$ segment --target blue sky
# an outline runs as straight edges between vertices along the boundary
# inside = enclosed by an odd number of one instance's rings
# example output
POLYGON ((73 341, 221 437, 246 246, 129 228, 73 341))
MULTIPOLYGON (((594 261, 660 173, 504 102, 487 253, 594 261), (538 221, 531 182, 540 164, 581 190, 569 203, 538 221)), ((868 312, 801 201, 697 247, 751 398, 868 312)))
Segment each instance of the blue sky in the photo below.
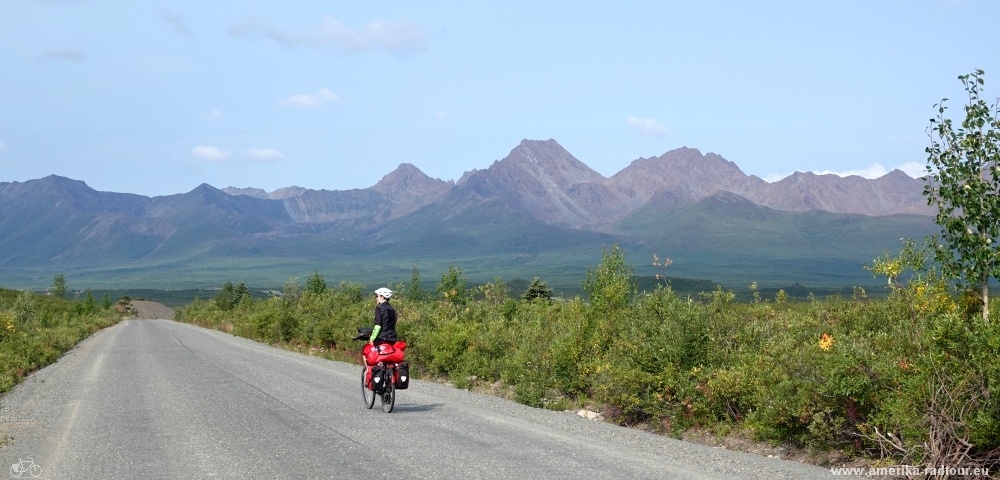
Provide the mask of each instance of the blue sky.
POLYGON ((181 1, 166 3, 108 0, 8 0, 0 5, 0 181, 22 181, 53 174, 79 179, 100 190, 159 195, 186 192, 203 182, 219 187, 348 189, 369 187, 402 162, 412 163, 429 175, 448 180, 502 158, 522 139, 554 139, 599 173, 609 177, 635 160, 684 146, 720 154, 751 174, 775 180, 796 170, 876 175, 882 170, 925 163, 926 127, 936 101, 949 96, 956 116, 964 93, 956 77, 977 68, 986 69, 986 96, 1000 96, 1000 44, 992 26, 1000 15, 1000 2, 986 0, 758 2, 411 2, 181 1))

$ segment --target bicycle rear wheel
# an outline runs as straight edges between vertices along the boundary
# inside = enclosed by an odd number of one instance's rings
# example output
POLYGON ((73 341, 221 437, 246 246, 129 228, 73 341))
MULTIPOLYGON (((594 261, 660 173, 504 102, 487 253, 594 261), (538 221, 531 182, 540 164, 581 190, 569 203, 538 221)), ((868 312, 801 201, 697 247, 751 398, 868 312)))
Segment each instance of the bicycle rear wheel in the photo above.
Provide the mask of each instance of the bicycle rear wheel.
POLYGON ((394 407, 396 391, 393 380, 395 377, 395 372, 391 372, 388 378, 384 389, 380 396, 382 409, 386 413, 391 413, 394 407))
POLYGON ((361 377, 361 385, 364 404, 368 409, 374 408, 373 407, 375 400, 376 393, 368 388, 366 380, 367 372, 367 367, 363 367, 361 377))

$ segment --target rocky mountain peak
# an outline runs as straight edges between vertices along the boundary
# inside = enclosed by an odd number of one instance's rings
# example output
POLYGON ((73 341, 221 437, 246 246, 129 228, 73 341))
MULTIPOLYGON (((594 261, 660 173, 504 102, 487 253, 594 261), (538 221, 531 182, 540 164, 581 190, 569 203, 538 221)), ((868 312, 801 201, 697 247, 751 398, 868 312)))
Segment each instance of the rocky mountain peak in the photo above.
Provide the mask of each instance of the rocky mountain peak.
POLYGON ((0 217, 3 217, 5 209, 9 207, 19 208, 24 205, 31 205, 35 208, 52 211, 58 209, 65 211, 82 212, 96 210, 111 212, 134 212, 141 211, 150 199, 140 195, 124 193, 100 192, 93 189, 82 181, 55 175, 50 175, 43 178, 21 182, 8 182, 0 183, 0 217))
POLYGON ((902 171, 896 170, 874 180, 854 175, 843 177, 833 174, 818 174, 811 172, 796 172, 789 176, 751 192, 746 196, 756 203, 780 210, 793 211, 821 210, 837 213, 858 213, 868 215, 884 215, 896 213, 909 213, 927 215, 934 214, 922 196, 923 181, 911 178, 902 171))
POLYGON ((211 185, 206 183, 202 183, 184 195, 202 195, 215 194, 223 191, 211 185))
POLYGON ((669 196, 677 201, 694 201, 707 196, 718 190, 731 192, 745 196, 752 190, 765 182, 757 177, 744 174, 735 164, 714 153, 702 154, 698 149, 683 147, 665 153, 658 157, 640 158, 632 162, 629 166, 612 176, 612 180, 634 191, 636 195, 632 202, 636 206, 641 205, 655 194, 669 192, 669 196))
POLYGON ((30 180, 22 183, 14 182, 9 185, 16 188, 54 195, 73 195, 73 196, 98 194, 97 192, 91 189, 85 182, 56 175, 50 175, 37 180, 30 180))
POLYGON ((384 194, 389 195, 403 191, 410 190, 425 192, 425 191, 437 189, 446 184, 443 180, 431 178, 415 166, 409 163, 402 163, 393 171, 386 175, 377 183, 371 188, 374 190, 384 194))
POLYGON ((39 184, 45 185, 46 184, 71 185, 82 188, 89 188, 86 183, 80 180, 76 180, 53 174, 52 174, 38 180, 39 184))
POLYGON ((534 176, 547 178, 560 187, 566 187, 574 183, 593 181, 604 181, 604 177, 577 159, 553 139, 545 140, 529 140, 525 139, 502 160, 493 164, 490 169, 514 168, 523 169, 528 172, 533 172, 534 176))
POLYGON ((926 184, 925 177, 914 178, 901 170, 895 169, 880 177, 871 181, 873 181, 885 185, 916 185, 918 184, 922 186, 926 184))
POLYGON ((472 168, 474 169, 464 172, 463 174, 460 178, 455 184, 460 185, 464 183, 471 177, 479 171, 478 169, 472 168))
POLYGON ((549 223, 577 226, 598 222, 607 217, 619 214, 625 210, 626 204, 620 192, 607 185, 607 179, 573 156, 553 139, 543 141, 535 140, 524 140, 503 159, 493 163, 489 168, 464 175, 459 185, 463 191, 468 191, 480 198, 498 198, 509 204, 514 205, 536 218, 549 223))
POLYGON ((272 192, 268 193, 266 198, 278 200, 295 197, 303 194, 311 190, 302 187, 294 186, 280 188, 272 192))

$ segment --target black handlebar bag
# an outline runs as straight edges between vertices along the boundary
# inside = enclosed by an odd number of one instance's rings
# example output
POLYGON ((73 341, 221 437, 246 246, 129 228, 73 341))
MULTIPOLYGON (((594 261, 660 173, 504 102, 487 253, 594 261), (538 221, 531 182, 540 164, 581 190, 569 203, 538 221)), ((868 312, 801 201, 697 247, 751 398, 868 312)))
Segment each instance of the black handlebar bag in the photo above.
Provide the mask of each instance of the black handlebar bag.
POLYGON ((373 331, 373 327, 361 327, 363 328, 358 328, 358 332, 357 336, 352 339, 356 340, 367 340, 370 338, 373 331))

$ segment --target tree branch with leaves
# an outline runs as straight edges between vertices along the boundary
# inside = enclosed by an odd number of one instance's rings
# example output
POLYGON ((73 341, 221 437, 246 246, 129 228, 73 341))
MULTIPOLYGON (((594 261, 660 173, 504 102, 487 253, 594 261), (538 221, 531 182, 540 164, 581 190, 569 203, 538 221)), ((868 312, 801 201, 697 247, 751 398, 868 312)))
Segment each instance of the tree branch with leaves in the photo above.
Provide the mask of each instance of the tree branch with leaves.
POLYGON ((935 105, 937 113, 927 130, 932 143, 926 150, 928 155, 927 182, 924 192, 929 204, 938 207, 936 222, 943 228, 937 247, 936 257, 945 275, 958 281, 960 286, 975 294, 981 302, 983 319, 989 320, 989 279, 1000 276, 1000 245, 997 241, 1000 230, 1000 101, 990 105, 981 98, 985 81, 983 69, 958 77, 965 88, 968 98, 965 108, 965 119, 958 128, 945 115, 947 98, 935 105))

